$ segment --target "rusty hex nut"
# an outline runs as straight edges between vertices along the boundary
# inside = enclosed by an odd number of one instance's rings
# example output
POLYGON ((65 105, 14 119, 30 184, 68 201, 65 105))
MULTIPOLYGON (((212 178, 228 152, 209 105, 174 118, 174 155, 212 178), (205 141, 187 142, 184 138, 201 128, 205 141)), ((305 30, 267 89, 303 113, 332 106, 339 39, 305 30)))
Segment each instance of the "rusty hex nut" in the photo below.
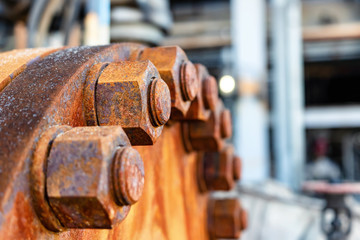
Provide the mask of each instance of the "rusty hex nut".
POLYGON ((205 121, 194 121, 187 123, 189 125, 185 128, 183 128, 183 137, 185 144, 191 146, 191 150, 204 151, 220 151, 223 147, 224 144, 222 131, 221 129, 226 127, 221 126, 227 123, 221 120, 221 114, 224 110, 223 102, 219 99, 217 102, 217 105, 214 111, 211 111, 209 118, 205 121))
POLYGON ((242 213, 241 215, 242 210, 239 201, 236 199, 210 199, 208 203, 208 226, 209 234, 214 238, 238 239, 240 236, 242 228, 243 230, 242 221, 242 213))
POLYGON ((206 67, 200 64, 195 64, 196 72, 197 76, 201 83, 199 87, 199 90, 193 101, 192 101, 189 109, 186 115, 186 116, 185 120, 196 121, 207 121, 209 117, 211 112, 205 105, 206 105, 204 101, 208 98, 203 96, 208 92, 208 89, 204 90, 204 87, 207 88, 206 84, 204 84, 209 75, 207 70, 206 67))
POLYGON ((205 184, 207 190, 226 190, 224 191, 230 190, 234 187, 235 181, 234 183, 233 160, 233 147, 227 146, 220 152, 205 152, 203 158, 203 170, 201 170, 205 184))
POLYGON ((113 186, 118 185, 124 185, 126 193, 129 193, 127 203, 131 204, 137 201, 141 194, 144 182, 144 175, 141 160, 136 150, 126 147, 130 145, 128 138, 120 126, 107 126, 103 127, 80 127, 74 128, 56 137, 52 145, 47 162, 46 183, 48 200, 50 205, 56 216, 64 227, 69 228, 105 228, 110 229, 115 224, 122 221, 127 215, 131 206, 119 206, 118 201, 118 196, 123 194, 123 190, 113 186), (113 176, 114 163, 121 168, 117 172, 120 176, 113 176), (124 176, 120 175, 125 172, 124 176))
POLYGON ((194 99, 199 89, 200 82, 197 76, 195 67, 188 59, 186 55, 182 49, 176 46, 171 47, 165 47, 145 48, 138 60, 150 60, 158 70, 163 80, 165 81, 169 88, 171 97, 171 120, 182 120, 185 116, 190 106, 190 101, 194 99))
POLYGON ((126 61, 115 63, 110 63, 103 71, 98 79, 96 90, 96 110, 98 121, 100 126, 111 125, 120 125, 127 134, 132 145, 152 145, 160 135, 164 125, 170 117, 171 105, 170 91, 164 81, 160 78, 157 70, 153 64, 149 61, 136 61, 134 62, 126 61))

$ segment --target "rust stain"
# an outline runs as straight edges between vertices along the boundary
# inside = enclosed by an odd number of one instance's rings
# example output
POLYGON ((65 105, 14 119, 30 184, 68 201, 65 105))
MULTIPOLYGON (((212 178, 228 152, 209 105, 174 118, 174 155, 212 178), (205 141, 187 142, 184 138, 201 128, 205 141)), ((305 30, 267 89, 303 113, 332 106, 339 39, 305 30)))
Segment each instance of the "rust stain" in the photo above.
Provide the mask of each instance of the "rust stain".
POLYGON ((28 65, 34 63, 32 62, 38 61, 42 58, 56 51, 63 49, 64 48, 38 48, 34 49, 20 49, 14 50, 0 54, 0 60, 1 58, 0 67, 0 92, 18 75, 25 70, 28 65))
POLYGON ((5 218, 5 221, 3 225, 0 229, 0 239, 24 239, 29 240, 36 239, 38 234, 39 234, 41 226, 37 225, 33 226, 35 216, 33 211, 29 200, 22 192, 17 192, 13 205, 14 204, 12 209, 5 218))

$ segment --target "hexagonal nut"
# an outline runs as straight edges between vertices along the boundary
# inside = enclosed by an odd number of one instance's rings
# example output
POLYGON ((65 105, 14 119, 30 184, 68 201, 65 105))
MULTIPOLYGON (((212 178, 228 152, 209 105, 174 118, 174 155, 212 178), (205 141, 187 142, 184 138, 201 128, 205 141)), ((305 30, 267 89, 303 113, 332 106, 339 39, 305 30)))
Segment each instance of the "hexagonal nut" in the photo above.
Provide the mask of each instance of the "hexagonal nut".
POLYGON ((170 90, 172 104, 171 117, 172 120, 182 120, 185 116, 190 106, 190 102, 195 98, 200 86, 200 81, 197 76, 195 67, 188 59, 186 55, 182 49, 176 46, 171 47, 165 47, 145 48, 139 59, 142 60, 149 60, 154 63, 160 74, 162 79, 166 82, 170 90))
POLYGON ((233 188, 235 183, 234 181, 233 168, 233 149, 231 146, 227 146, 220 152, 205 152, 203 158, 203 177, 207 190, 223 190, 227 191, 233 188))
POLYGON ((113 158, 118 147, 128 146, 130 144, 122 128, 118 126, 107 127, 78 127, 68 131, 60 135, 54 140, 49 154, 48 161, 46 179, 47 194, 49 203, 55 214, 63 226, 69 228, 111 228, 114 224, 123 220, 127 215, 131 206, 125 206, 121 207, 116 204, 117 199, 114 193, 114 188, 111 183, 112 177, 112 172, 113 158))
POLYGON ((194 121, 188 123, 188 132, 184 132, 184 139, 189 142, 193 150, 204 151, 219 151, 224 147, 224 142, 222 138, 221 127, 221 113, 224 108, 223 104, 221 100, 219 100, 216 107, 215 111, 212 111, 207 121, 194 121))
POLYGON ((241 215, 241 207, 238 199, 210 199, 208 203, 208 226, 209 234, 214 238, 238 239, 240 236, 242 228, 241 215))
POLYGON ((168 120, 170 116, 171 104, 170 92, 165 82, 160 78, 157 70, 153 64, 149 61, 134 62, 126 61, 115 63, 111 63, 104 69, 98 80, 96 90, 96 110, 98 121, 100 126, 109 125, 121 125, 128 136, 132 145, 152 145, 160 135, 164 125, 168 120))

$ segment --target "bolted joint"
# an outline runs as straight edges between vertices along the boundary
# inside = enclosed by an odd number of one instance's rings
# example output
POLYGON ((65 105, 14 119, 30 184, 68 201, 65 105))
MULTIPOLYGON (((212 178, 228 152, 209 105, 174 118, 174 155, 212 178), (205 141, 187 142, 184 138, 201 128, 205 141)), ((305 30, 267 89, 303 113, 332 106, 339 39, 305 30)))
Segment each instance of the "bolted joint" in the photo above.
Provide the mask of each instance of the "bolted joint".
POLYGON ((52 144, 47 162, 46 179, 46 185, 48 201, 50 206, 62 225, 66 228, 93 228, 110 229, 115 224, 124 220, 130 210, 130 205, 136 202, 141 196, 144 183, 144 171, 141 159, 137 151, 129 147, 130 143, 122 128, 118 126, 107 126, 103 127, 80 127, 74 128, 56 137, 52 144), (119 196, 126 200, 126 204, 119 204, 119 196), (114 178, 114 169, 118 169, 114 178), (117 188, 119 185, 124 187, 117 188))
POLYGON ((131 205, 137 202, 141 196, 143 191, 144 185, 144 165, 139 153, 134 149, 130 147, 125 147, 117 150, 113 159, 112 177, 112 181, 115 195, 117 200, 120 205, 131 205))
POLYGON ((153 64, 149 61, 122 61, 117 63, 110 63, 102 72, 98 79, 95 93, 96 103, 96 112, 97 120, 100 126, 120 125, 124 130, 128 137, 132 145, 153 145, 161 133, 164 125, 168 120, 170 116, 171 104, 170 92, 165 82, 161 79, 157 70, 153 64))

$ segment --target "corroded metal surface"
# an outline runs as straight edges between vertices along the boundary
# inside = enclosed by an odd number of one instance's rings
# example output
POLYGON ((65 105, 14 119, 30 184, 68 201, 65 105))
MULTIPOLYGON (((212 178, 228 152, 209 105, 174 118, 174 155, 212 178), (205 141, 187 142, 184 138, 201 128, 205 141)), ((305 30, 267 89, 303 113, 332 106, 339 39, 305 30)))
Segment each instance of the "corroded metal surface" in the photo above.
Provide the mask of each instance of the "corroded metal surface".
POLYGON ((18 75, 27 68, 27 66, 54 52, 60 50, 59 48, 39 48, 35 49, 27 49, 13 50, 9 52, 5 52, 0 54, 0 60, 1 58, 0 67, 0 92, 18 75))
MULTIPOLYGON (((216 80, 208 74, 205 67, 192 64, 181 49, 177 47, 146 48, 137 44, 126 43, 99 47, 83 47, 47 52, 23 67, 12 67, 8 76, 13 76, 0 94, 0 138, 7 141, 0 141, 0 239, 175 239, 209 239, 208 218, 209 203, 207 191, 219 187, 230 189, 240 176, 241 160, 234 157, 232 147, 224 147, 224 139, 231 136, 231 116, 217 96, 216 80), (206 150, 205 155, 218 157, 206 158, 196 150, 206 150), (202 191, 198 184, 205 182, 206 191, 202 191), (130 145, 154 145, 132 148, 130 145), (164 127, 170 117, 173 123, 164 127), (202 167, 203 174, 199 174, 199 162, 202 167), (83 228, 99 228, 107 230, 87 229, 83 228)), ((226 228, 234 225, 227 221, 220 223, 226 228)))

